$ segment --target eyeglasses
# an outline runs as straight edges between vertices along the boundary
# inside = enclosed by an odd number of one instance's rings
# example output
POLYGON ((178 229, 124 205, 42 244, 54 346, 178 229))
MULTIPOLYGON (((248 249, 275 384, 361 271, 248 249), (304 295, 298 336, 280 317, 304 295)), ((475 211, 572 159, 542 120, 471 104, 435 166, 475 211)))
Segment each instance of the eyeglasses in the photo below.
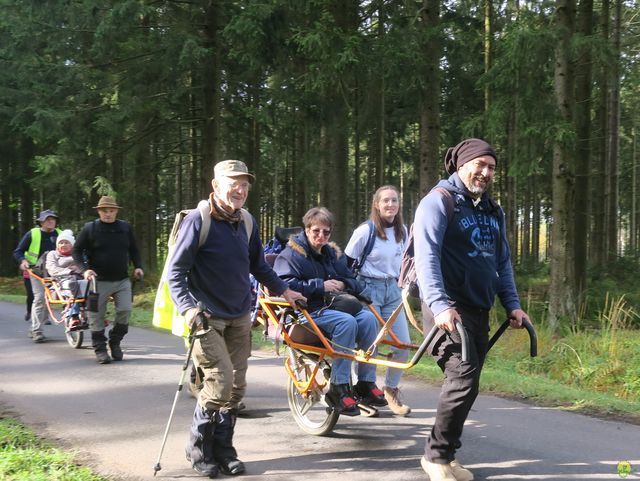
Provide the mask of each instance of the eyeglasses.
POLYGON ((322 234, 326 237, 330 236, 331 232, 331 230, 329 229, 325 229, 313 228, 315 229, 310 229, 310 231, 314 236, 318 236, 321 234, 322 234))

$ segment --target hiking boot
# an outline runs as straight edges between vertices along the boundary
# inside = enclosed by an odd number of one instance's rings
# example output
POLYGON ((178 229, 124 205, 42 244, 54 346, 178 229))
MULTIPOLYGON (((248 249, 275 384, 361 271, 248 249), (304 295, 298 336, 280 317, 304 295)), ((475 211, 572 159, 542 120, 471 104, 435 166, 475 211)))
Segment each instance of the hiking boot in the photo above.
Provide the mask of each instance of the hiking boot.
POLYGON ((123 359, 123 352, 118 341, 117 343, 111 340, 109 342, 109 347, 111 352, 111 356, 114 362, 115 361, 122 361, 123 359))
POLYGON ((45 337, 42 332, 34 332, 33 335, 33 341, 36 343, 40 343, 44 342, 46 338, 45 337))
POLYGON ((360 411, 357 405, 357 403, 350 391, 349 384, 331 384, 326 396, 338 413, 350 416, 356 416, 360 415, 360 411))
POLYGON ((392 388, 385 386, 383 388, 384 396, 386 400, 391 411, 395 414, 401 416, 406 416, 411 412, 411 408, 407 405, 402 402, 399 388, 392 388))
POLYGON ((95 353, 97 361, 100 364, 108 364, 111 362, 111 358, 106 350, 104 351, 96 351, 95 353))
POLYGON ((433 463, 429 461, 423 456, 421 459, 421 465, 423 469, 427 474, 430 481, 458 481, 454 475, 453 470, 450 464, 441 464, 433 463))
POLYGON ((219 470, 223 473, 227 475, 237 475, 241 474, 245 472, 245 467, 243 462, 236 458, 227 458, 218 462, 219 470))
POLYGON ((454 459, 450 464, 454 475, 457 481, 473 481, 474 477, 473 473, 469 470, 463 467, 458 461, 454 459))
POLYGON ((356 394, 363 404, 370 406, 386 406, 387 402, 383 392, 376 386, 375 382, 359 381, 354 388, 354 393, 356 394))

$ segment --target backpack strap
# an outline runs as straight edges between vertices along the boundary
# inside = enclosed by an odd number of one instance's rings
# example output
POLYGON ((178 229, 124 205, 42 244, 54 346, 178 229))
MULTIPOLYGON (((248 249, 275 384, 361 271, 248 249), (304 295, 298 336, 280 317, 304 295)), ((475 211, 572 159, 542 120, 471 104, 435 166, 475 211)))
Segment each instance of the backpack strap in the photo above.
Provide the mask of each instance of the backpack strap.
MULTIPOLYGON (((199 234, 199 240, 198 247, 201 247, 205 242, 208 236, 211 224, 210 205, 208 200, 201 200, 198 204, 197 208, 201 216, 202 224, 199 234)), ((241 211, 242 221, 245 227, 247 235, 247 238, 250 242, 251 235, 253 231, 253 219, 251 215, 247 210, 242 208, 241 211)))
POLYGON ((371 252, 374 246, 376 238, 376 230, 372 220, 368 220, 367 224, 369 228, 369 232, 366 244, 360 256, 353 266, 353 271, 357 274, 363 266, 366 259, 371 252))
POLYGON ((451 192, 447 189, 443 187, 436 186, 431 190, 436 191, 441 194, 445 201, 445 206, 447 217, 448 224, 452 221, 455 209, 455 201, 451 192))
POLYGON ((198 247, 200 248, 205 242, 208 236, 209 231, 211 223, 210 206, 208 200, 201 200, 198 204, 197 208, 201 216, 202 224, 199 234, 199 240, 198 247))
POLYGON ((254 225, 253 224, 253 219, 251 215, 246 209, 242 208, 239 210, 241 211, 242 219, 246 231, 248 242, 250 242, 251 237, 253 230, 254 225))

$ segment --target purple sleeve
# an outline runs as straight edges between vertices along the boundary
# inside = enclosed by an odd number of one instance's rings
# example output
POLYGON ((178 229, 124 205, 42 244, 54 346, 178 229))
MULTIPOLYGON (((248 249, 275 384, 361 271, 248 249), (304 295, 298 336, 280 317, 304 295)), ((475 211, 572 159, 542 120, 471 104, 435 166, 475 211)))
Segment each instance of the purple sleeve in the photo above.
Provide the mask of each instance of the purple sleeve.
POLYGON ((13 252, 13 255, 19 264, 25 259, 25 253, 28 249, 31 242, 31 231, 29 230, 23 237, 16 248, 13 252))
POLYGON ((413 230, 416 273, 420 292, 421 300, 427 304, 435 315, 449 308, 450 303, 444 288, 441 263, 442 244, 448 223, 445 201, 443 196, 436 191, 430 193, 421 200, 415 215, 413 230))
POLYGON ((504 213, 501 209, 500 229, 501 235, 500 240, 501 246, 498 250, 500 253, 500 257, 497 261, 497 271, 499 278, 499 284, 497 294, 508 315, 515 309, 520 309, 521 307, 518 294, 516 289, 514 276, 510 256, 510 249, 508 243, 506 230, 506 223, 504 213))
POLYGON ((250 255, 250 272, 259 282, 267 287, 270 292, 280 295, 289 287, 275 272, 265 259, 263 246, 259 236, 259 229, 254 217, 253 222, 253 229, 249 245, 250 255))

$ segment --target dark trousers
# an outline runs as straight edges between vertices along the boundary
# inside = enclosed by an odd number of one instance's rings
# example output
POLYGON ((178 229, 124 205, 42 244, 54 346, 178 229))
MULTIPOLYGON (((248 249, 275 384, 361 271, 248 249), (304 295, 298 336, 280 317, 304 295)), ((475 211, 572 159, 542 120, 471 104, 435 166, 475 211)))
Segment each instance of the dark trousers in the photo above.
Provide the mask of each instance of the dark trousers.
MULTIPOLYGON (((462 362, 461 338, 457 332, 447 333, 437 336, 430 346, 431 354, 445 375, 438 404, 435 421, 425 447, 425 456, 429 461, 440 464, 446 464, 455 459, 455 451, 461 447, 460 437, 469 412, 478 394, 481 370, 487 353, 489 328, 488 321, 488 310, 469 309, 457 306, 456 309, 460 315, 469 341, 467 362, 462 362)), ((425 333, 433 327, 433 319, 430 324, 425 321, 425 333)))

